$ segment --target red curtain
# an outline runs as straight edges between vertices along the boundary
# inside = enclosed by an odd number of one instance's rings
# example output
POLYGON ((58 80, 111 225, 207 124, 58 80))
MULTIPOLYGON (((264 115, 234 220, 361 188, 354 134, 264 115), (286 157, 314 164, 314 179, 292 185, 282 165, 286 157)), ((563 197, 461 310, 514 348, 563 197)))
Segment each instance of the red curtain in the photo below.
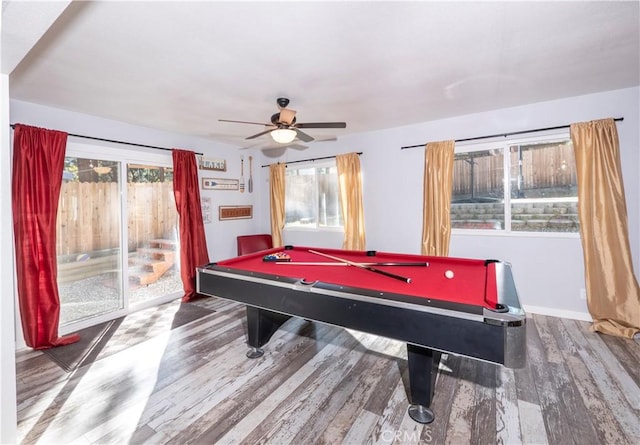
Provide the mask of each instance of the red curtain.
POLYGON ((173 184, 176 204, 179 217, 180 255, 181 277, 185 294, 181 301, 188 302, 197 297, 195 284, 196 266, 207 264, 209 260, 206 242, 199 189, 198 170, 194 151, 172 149, 174 173, 173 184))
POLYGON ((17 286, 21 321, 26 344, 35 349, 44 349, 76 342, 80 338, 78 333, 62 337, 58 336, 60 305, 57 282, 56 233, 56 217, 63 172, 67 133, 16 124, 14 138, 12 185, 12 197, 16 260, 17 286))

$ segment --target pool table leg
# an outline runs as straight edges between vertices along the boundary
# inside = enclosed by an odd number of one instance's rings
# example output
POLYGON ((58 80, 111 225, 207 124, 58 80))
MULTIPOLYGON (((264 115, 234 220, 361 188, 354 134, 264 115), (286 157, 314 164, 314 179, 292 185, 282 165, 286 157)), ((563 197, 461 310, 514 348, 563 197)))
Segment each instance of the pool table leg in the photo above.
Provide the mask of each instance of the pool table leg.
POLYGON ((291 317, 289 316, 250 306, 246 306, 247 316, 248 344, 251 348, 246 354, 248 358, 260 358, 265 352, 260 348, 267 343, 273 334, 277 331, 279 327, 291 317))
POLYGON ((432 400, 441 352, 426 348, 417 346, 407 343, 409 374, 410 398, 411 404, 408 410, 409 415, 414 421, 425 424, 431 423, 434 419, 434 415, 430 408, 429 408, 432 400))

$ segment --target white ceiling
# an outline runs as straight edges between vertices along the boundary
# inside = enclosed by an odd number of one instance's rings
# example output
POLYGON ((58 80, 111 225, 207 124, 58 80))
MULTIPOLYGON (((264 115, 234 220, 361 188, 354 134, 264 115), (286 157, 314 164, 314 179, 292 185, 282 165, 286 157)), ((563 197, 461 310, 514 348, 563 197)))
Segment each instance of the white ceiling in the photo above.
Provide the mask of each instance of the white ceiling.
MULTIPOLYGON (((267 135, 247 142, 245 137, 264 130, 261 126, 217 122, 220 118, 266 123, 277 110, 276 97, 284 96, 292 99, 289 107, 297 111, 298 122, 347 121, 346 130, 308 129, 309 135, 319 138, 383 129, 487 110, 640 85, 640 23, 639 2, 165 2, 117 2, 72 2, 10 75, 10 98, 65 109, 149 127, 204 137, 240 146, 270 143, 267 135)), ((4 11, 5 3, 18 8, 22 2, 3 2, 3 53, 11 50, 5 29, 28 28, 29 23, 15 23, 4 11)))

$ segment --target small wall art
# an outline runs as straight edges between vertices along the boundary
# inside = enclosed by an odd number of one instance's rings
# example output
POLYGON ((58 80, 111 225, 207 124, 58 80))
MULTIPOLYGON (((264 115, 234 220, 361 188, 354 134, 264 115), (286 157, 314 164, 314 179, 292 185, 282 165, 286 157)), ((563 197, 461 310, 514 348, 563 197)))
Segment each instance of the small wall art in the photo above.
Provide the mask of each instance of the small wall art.
POLYGON ((202 178, 202 190, 239 190, 239 179, 214 178, 202 178))
POLYGON ((251 219, 253 211, 253 205, 238 205, 236 206, 219 206, 219 220, 251 219))
POLYGON ((226 160, 222 159, 210 158, 200 157, 199 162, 199 168, 203 170, 222 171, 227 171, 226 160))
POLYGON ((201 197, 201 206, 204 225, 212 222, 212 207, 211 198, 209 197, 201 197))

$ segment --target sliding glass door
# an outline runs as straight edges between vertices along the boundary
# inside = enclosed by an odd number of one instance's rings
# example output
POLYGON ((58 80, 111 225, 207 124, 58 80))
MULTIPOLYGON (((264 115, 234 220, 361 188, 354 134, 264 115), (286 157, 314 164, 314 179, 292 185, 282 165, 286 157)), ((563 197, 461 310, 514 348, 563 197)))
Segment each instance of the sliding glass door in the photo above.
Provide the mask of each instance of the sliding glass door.
POLYGON ((63 325, 105 313, 124 310, 124 294, 122 274, 120 173, 120 163, 75 157, 66 157, 58 209, 56 243, 58 270, 58 285, 61 302, 60 324, 63 325))
POLYGON ((173 192, 173 168, 149 165, 129 164, 127 168, 127 189, 128 277, 129 303, 134 306, 150 302, 163 295, 179 292, 182 288, 179 270, 179 257, 177 223, 177 212, 173 192))
POLYGON ((80 146, 67 151, 57 218, 57 245, 58 283, 61 305, 60 323, 61 333, 118 317, 138 308, 163 302, 179 296, 182 289, 179 272, 179 251, 177 231, 177 213, 173 196, 173 172, 169 155, 138 154, 138 159, 129 161, 130 153, 109 149, 109 158, 89 147, 80 146))

